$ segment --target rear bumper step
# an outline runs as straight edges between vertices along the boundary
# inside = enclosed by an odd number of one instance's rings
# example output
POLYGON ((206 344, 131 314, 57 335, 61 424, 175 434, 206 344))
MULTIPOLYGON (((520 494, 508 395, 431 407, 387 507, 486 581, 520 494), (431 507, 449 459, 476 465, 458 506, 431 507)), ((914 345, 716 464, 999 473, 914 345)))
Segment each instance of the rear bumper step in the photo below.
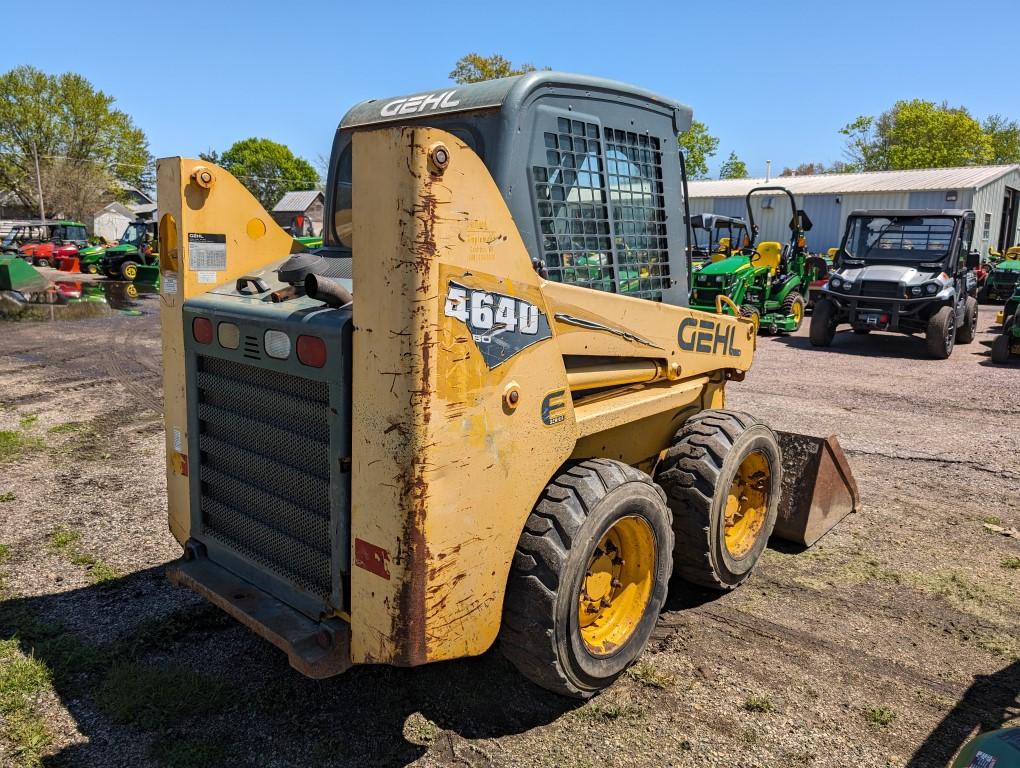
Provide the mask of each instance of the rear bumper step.
POLYGON ((167 577, 172 583, 189 588, 199 594, 287 654, 291 666, 308 677, 319 679, 342 673, 350 667, 350 626, 342 620, 334 618, 319 622, 313 620, 205 557, 195 556, 196 548, 188 548, 192 558, 178 560, 168 566, 167 577))

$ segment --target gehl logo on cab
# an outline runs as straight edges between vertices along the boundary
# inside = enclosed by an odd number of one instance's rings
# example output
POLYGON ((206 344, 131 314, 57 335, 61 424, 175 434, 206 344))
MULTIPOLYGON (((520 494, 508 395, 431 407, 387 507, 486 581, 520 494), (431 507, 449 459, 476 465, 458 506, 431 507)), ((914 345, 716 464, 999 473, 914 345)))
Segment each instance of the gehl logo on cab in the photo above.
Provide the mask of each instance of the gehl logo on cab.
POLYGON ((689 317, 681 321, 678 328, 678 345, 680 349, 697 353, 716 354, 720 352, 733 357, 740 357, 742 352, 735 344, 736 325, 730 324, 723 324, 714 320, 689 317))
POLYGON ((380 113, 382 117, 389 117, 397 115, 410 114, 430 110, 451 108, 459 105, 460 101, 452 99, 456 90, 449 90, 443 92, 426 94, 418 96, 401 98, 387 103, 381 108, 380 113))

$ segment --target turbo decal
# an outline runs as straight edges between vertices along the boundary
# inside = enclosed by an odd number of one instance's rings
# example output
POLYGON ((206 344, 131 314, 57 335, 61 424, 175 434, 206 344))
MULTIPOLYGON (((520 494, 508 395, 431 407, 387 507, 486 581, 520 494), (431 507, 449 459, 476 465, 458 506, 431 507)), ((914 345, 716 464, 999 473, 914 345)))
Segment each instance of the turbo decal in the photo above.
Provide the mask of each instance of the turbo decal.
POLYGON ((489 368, 493 369, 529 346, 552 337, 547 317, 538 307, 522 299, 502 293, 470 288, 450 280, 444 308, 445 316, 455 318, 465 323, 489 368))

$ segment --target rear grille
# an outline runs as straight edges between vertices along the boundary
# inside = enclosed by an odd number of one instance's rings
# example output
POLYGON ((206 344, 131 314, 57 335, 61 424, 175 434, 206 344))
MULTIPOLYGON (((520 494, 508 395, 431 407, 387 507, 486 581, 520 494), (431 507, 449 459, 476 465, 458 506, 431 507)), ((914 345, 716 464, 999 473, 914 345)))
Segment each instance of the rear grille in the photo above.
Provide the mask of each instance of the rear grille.
POLYGON ((1010 285, 1015 285, 1020 277, 1020 272, 1011 271, 998 274, 995 275, 994 280, 995 284, 1010 285))
POLYGON ((903 293, 900 287, 899 283, 887 281, 866 281, 862 282, 861 295, 863 297, 902 298, 903 293))
POLYGON ((329 463, 329 396, 327 384, 238 362, 200 356, 196 372, 201 492, 200 499, 203 533, 327 601, 332 592, 330 524, 329 463))

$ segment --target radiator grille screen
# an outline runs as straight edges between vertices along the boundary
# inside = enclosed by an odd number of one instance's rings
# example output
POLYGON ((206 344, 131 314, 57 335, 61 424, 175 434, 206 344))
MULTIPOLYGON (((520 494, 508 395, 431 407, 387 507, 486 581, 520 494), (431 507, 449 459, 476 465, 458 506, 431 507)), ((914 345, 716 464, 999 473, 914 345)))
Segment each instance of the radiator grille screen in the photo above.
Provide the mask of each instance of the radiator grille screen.
POLYGON ((901 289, 899 283, 888 281, 864 281, 862 285, 861 292, 862 297, 901 298, 903 294, 901 289))
POLYGON ((199 356, 196 373, 200 455, 201 509, 204 534, 327 601, 331 595, 329 463, 329 393, 327 384, 234 361, 199 356))

